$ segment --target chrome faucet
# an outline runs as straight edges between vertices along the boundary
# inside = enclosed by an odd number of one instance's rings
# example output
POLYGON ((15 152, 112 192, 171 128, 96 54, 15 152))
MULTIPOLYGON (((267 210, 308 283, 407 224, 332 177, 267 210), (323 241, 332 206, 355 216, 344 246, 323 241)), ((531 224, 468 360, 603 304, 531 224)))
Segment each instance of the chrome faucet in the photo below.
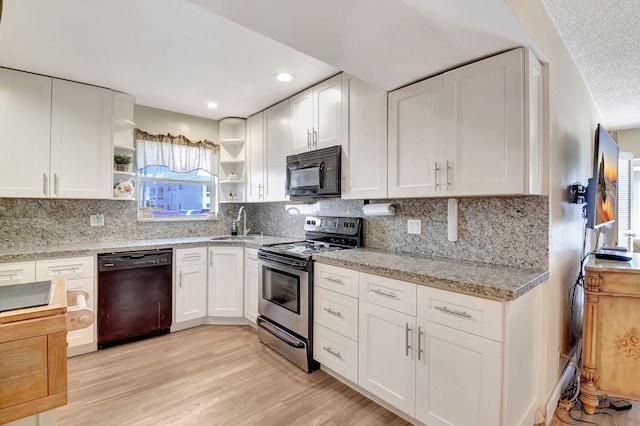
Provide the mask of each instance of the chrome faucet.
POLYGON ((235 228, 235 222, 240 222, 241 218, 242 215, 243 217, 243 230, 242 235, 247 236, 250 229, 247 229, 246 220, 246 213, 245 206, 241 206, 238 212, 237 218, 235 219, 233 224, 235 228))

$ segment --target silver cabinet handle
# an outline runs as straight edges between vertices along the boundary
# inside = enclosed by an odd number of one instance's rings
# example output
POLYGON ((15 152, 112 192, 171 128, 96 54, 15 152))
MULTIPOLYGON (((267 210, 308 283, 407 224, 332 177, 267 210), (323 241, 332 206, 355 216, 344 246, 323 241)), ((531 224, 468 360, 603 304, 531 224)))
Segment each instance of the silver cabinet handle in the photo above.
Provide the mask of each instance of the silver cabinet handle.
POLYGON ((331 282, 340 284, 344 284, 342 280, 338 278, 330 277, 332 276, 329 276, 325 277, 326 280, 331 282))
POLYGON ((323 346, 322 348, 329 353, 334 356, 338 358, 342 359, 341 353, 337 352, 335 352, 329 347, 325 347, 323 346))
POLYGON ((213 253, 210 252, 209 255, 209 265, 211 269, 214 269, 214 257, 213 253))
POLYGON ((448 308, 445 306, 434 306, 434 308, 442 312, 467 318, 472 318, 472 315, 464 311, 460 311, 452 310, 448 308))
POLYGON ((20 274, 16 273, 7 273, 9 274, 4 274, 0 275, 0 280, 9 280, 13 279, 14 276, 18 276, 20 274))
POLYGON ((200 254, 187 254, 185 255, 184 255, 182 260, 185 261, 193 261, 202 259, 200 254))
POLYGON ((258 198, 264 198, 264 186, 261 184, 259 184, 258 187, 258 198))
POLYGON ((66 273, 73 274, 79 271, 81 271, 81 267, 72 267, 65 268, 51 269, 50 272, 59 275, 63 275, 61 274, 66 273))
POLYGON ((449 173, 451 169, 450 163, 447 159, 446 164, 446 189, 448 192, 450 185, 449 173))
POLYGON ((409 350, 411 347, 409 344, 409 333, 411 330, 408 323, 406 323, 405 331, 406 345, 405 350, 406 348, 406 356, 409 356, 409 350))
POLYGON ((48 181, 47 174, 45 173, 43 173, 43 193, 46 197, 47 194, 48 188, 48 181))
POLYGON ((248 256, 248 259, 252 261, 256 261, 259 259, 256 257, 252 256, 248 256))
POLYGON ((393 298, 397 298, 397 296, 395 293, 391 292, 387 292, 377 289, 371 289, 371 291, 377 294, 388 297, 393 298))
POLYGON ((307 130, 307 145, 310 150, 311 147, 311 132, 308 128, 307 130))
POLYGON ((418 327, 418 360, 421 360, 421 354, 423 351, 423 349, 421 347, 421 340, 422 336, 424 333, 421 329, 421 327, 418 327))
POLYGON ((324 310, 328 313, 339 317, 341 318, 344 316, 338 311, 334 311, 330 308, 323 308, 323 310, 324 310))
POLYGON ((58 195, 59 187, 59 178, 57 174, 54 174, 54 195, 58 195))
POLYGON ((314 127, 313 130, 313 144, 315 148, 317 148, 318 138, 318 132, 314 127))
POLYGON ((438 183, 438 171, 440 170, 438 167, 438 163, 436 162, 434 162, 434 192, 437 192, 439 184, 438 183))
POLYGON ((179 288, 182 288, 182 271, 180 271, 179 276, 179 288))

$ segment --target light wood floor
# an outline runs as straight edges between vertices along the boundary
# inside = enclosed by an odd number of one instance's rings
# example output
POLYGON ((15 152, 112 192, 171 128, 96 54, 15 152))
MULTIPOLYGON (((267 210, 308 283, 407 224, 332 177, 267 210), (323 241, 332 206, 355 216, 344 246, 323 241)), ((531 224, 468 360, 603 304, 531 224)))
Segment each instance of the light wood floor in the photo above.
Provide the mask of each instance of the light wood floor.
POLYGON ((254 330, 248 326, 201 326, 195 328, 68 359, 69 404, 58 409, 58 426, 155 425, 409 425, 407 422, 338 381, 321 370, 308 375, 259 342, 254 330))
POLYGON ((608 408, 609 404, 609 400, 600 398, 601 402, 594 415, 588 415, 581 410, 578 404, 571 412, 571 417, 567 418, 566 422, 561 421, 555 416, 550 423, 550 426, 585 425, 594 424, 600 426, 640 426, 640 402, 630 401, 632 405, 631 410, 618 412, 612 409, 608 408))

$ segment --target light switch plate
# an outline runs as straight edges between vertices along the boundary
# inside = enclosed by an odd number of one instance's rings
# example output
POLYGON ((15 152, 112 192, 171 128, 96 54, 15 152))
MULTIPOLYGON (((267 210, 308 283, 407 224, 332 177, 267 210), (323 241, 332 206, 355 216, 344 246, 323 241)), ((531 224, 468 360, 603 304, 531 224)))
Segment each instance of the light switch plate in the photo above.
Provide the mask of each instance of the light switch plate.
POLYGON ((100 213, 102 214, 90 215, 90 226, 104 226, 104 214, 100 213))
POLYGON ((421 234, 421 221, 419 220, 413 220, 409 219, 411 220, 407 220, 407 230, 408 234, 421 234))

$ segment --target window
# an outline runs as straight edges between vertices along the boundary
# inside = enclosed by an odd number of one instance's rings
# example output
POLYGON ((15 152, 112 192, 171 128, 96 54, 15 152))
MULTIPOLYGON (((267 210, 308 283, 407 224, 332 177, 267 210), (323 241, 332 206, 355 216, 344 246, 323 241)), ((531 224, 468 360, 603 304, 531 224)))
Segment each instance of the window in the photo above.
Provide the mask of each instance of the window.
POLYGON ((217 212, 218 201, 217 191, 219 159, 219 147, 211 142, 203 141, 194 143, 182 136, 175 137, 170 135, 151 135, 136 129, 136 137, 138 180, 140 188, 138 192, 139 208, 139 218, 146 219, 168 218, 178 220, 214 217, 217 212))

